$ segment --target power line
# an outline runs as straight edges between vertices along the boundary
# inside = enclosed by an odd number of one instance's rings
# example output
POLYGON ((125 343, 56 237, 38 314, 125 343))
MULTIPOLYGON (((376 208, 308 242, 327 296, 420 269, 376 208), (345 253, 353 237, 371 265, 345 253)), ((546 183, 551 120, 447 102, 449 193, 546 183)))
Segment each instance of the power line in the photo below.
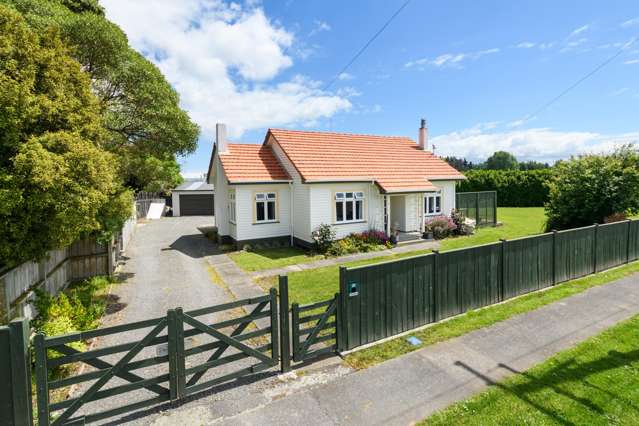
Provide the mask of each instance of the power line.
POLYGON ((538 115, 582 83, 583 82, 595 74, 618 57, 627 49, 633 45, 639 38, 638 36, 624 45, 615 53, 567 88, 533 112, 527 115, 521 120, 522 124, 538 115))
POLYGON ((353 57, 333 78, 324 88, 323 90, 326 90, 332 86, 339 77, 341 75, 357 60, 379 35, 381 35, 383 32, 389 25, 401 12, 412 0, 406 0, 384 24, 365 44, 353 57))

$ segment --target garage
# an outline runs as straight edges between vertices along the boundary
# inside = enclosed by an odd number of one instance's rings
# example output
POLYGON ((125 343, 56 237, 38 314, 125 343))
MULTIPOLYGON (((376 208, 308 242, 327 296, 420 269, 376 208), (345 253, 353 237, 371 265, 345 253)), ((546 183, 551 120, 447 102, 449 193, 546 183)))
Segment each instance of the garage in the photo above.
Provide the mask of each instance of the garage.
POLYGON ((214 215, 214 193, 213 186, 204 182, 186 182, 173 190, 172 195, 172 200, 173 216, 210 216, 214 215))

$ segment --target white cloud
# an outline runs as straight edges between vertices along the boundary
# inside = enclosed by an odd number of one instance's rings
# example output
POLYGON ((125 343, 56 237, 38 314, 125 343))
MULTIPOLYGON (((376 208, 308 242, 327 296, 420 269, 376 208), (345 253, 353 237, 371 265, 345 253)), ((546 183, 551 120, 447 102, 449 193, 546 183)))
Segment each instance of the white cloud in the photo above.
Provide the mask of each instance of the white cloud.
POLYGON ((625 21, 620 24, 621 27, 626 28, 637 25, 639 25, 639 17, 637 17, 625 21))
POLYGON ((339 74, 337 78, 340 80, 344 81, 346 80, 350 80, 354 79, 354 77, 353 75, 346 72, 343 72, 339 74))
POLYGON ((565 132, 544 128, 533 128, 529 129, 496 131, 486 130, 480 124, 471 128, 434 137, 431 142, 438 147, 437 154, 442 156, 451 155, 459 157, 465 157, 473 161, 484 160, 496 151, 503 150, 511 152, 520 160, 534 160, 546 162, 552 162, 578 154, 608 152, 625 143, 633 143, 639 141, 639 132, 616 135, 608 135, 592 132, 565 132))
POLYGON ((518 44, 514 47, 526 49, 532 48, 536 46, 536 43, 530 42, 522 42, 518 44))
POLYGON ((328 31, 332 29, 330 25, 327 22, 319 20, 314 20, 314 27, 309 33, 309 37, 313 36, 321 32, 328 31))
POLYGON ((499 48, 488 49, 466 53, 446 53, 438 56, 432 59, 426 58, 422 58, 405 63, 404 67, 408 68, 417 67, 422 68, 427 65, 438 67, 462 68, 463 61, 476 60, 486 55, 494 54, 500 52, 499 48))
POLYGON ((267 18, 262 8, 249 5, 243 6, 218 0, 185 0, 178 2, 170 0, 102 0, 108 17, 124 29, 133 47, 155 63, 181 96, 182 105, 202 128, 206 137, 212 136, 216 122, 227 122, 231 137, 237 137, 247 130, 263 127, 304 123, 333 115, 352 106, 348 100, 339 96, 321 91, 319 83, 299 74, 282 81, 282 72, 293 65, 293 60, 287 52, 294 52, 299 45, 293 33, 267 18))
POLYGON ((629 91, 630 89, 627 87, 623 87, 621 88, 616 90, 610 93, 611 96, 618 96, 623 94, 629 91))
POLYGON ((588 30, 591 27, 588 25, 584 25, 576 29, 569 34, 568 38, 571 38, 576 36, 588 30))
POLYGON ((637 64, 639 63, 639 59, 631 59, 633 60, 628 60, 623 63, 628 65, 632 64, 637 64))

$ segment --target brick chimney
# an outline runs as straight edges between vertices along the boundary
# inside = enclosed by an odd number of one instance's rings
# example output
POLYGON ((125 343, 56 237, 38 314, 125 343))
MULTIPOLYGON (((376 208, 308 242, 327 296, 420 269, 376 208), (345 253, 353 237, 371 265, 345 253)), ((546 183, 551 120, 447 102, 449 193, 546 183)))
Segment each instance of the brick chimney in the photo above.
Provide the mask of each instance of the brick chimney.
POLYGON ((216 123, 216 142, 218 150, 218 153, 228 153, 228 148, 226 136, 227 132, 225 124, 221 123, 216 123))
POLYGON ((419 129, 419 148, 423 150, 428 150, 428 131, 426 121, 426 119, 421 119, 421 125, 419 129))

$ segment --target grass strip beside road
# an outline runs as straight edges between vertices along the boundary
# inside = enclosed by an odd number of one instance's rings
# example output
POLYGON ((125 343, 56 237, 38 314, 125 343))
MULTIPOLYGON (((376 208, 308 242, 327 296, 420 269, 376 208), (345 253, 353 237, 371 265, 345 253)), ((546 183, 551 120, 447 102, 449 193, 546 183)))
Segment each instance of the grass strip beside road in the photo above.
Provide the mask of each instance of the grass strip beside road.
POLYGON ((543 306, 584 291, 590 288, 608 283, 630 275, 639 271, 639 260, 629 264, 582 278, 566 282, 546 290, 527 294, 500 304, 472 311, 466 313, 417 331, 406 336, 396 338, 362 350, 351 353, 345 357, 345 361, 351 366, 357 369, 363 369, 424 347, 456 337, 481 328, 489 326, 517 315, 531 311, 543 306), (410 336, 414 336, 421 340, 422 344, 414 347, 405 340, 410 336))
POLYGON ((495 384, 489 389, 469 399, 455 404, 423 421, 420 425, 508 425, 512 424, 531 425, 580 425, 639 424, 639 316, 635 316, 572 348, 556 355, 527 371, 495 384))

